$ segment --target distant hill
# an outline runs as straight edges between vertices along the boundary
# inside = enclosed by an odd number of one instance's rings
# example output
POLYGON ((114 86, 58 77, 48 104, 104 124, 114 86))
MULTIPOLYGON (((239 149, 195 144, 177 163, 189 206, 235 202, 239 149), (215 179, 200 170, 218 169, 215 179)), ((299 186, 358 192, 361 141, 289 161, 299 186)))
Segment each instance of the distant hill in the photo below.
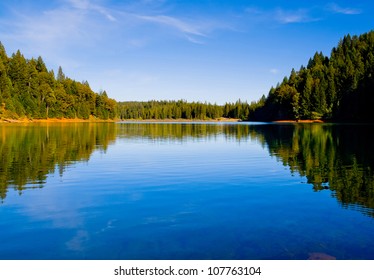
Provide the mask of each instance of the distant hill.
POLYGON ((58 118, 67 118, 71 119, 75 118, 84 119, 94 118, 99 119, 112 119, 116 117, 117 103, 114 99, 109 99, 105 91, 99 94, 93 92, 87 82, 78 82, 66 77, 60 67, 56 76, 52 70, 48 70, 41 57, 29 59, 25 59, 19 50, 9 58, 7 55, 4 46, 0 43, 0 119, 17 119, 22 118, 35 119, 58 118))
POLYGON ((286 119, 296 120, 313 119, 360 122, 374 122, 374 31, 357 36, 347 35, 339 42, 338 46, 333 48, 329 57, 317 52, 309 61, 306 67, 302 66, 297 72, 293 68, 289 77, 285 77, 283 81, 270 91, 268 95, 255 104, 250 113, 249 119, 264 121, 286 119))

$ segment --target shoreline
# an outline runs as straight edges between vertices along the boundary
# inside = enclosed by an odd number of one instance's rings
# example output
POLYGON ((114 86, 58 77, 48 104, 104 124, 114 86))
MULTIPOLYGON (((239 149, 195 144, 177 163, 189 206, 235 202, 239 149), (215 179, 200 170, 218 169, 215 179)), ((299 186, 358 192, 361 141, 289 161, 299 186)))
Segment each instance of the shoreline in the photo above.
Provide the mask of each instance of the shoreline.
POLYGON ((198 122, 205 123, 210 122, 214 123, 219 122, 241 122, 241 119, 222 118, 205 120, 199 119, 140 119, 128 119, 124 120, 116 119, 110 119, 106 120, 91 118, 87 119, 82 119, 76 118, 72 119, 66 118, 59 118, 37 119, 29 119, 25 118, 15 119, 0 119, 0 123, 9 124, 45 123, 96 123, 94 122, 101 123, 119 122, 126 123, 140 122, 149 123, 154 123, 158 122, 162 123, 185 122, 198 122))
POLYGON ((110 120, 112 119, 104 120, 92 118, 86 119, 80 119, 76 118, 74 119, 62 118, 58 118, 38 119, 32 119, 23 118, 19 119, 0 119, 0 123, 16 124, 33 123, 84 123, 105 122, 115 122, 118 120, 110 120))
POLYGON ((190 122, 195 122, 207 123, 212 122, 210 123, 223 122, 241 122, 241 120, 239 119, 225 118, 211 119, 207 120, 197 119, 185 119, 179 118, 181 119, 132 119, 118 120, 118 122, 125 123, 143 122, 146 123, 171 123, 190 122))
POLYGON ((272 121, 270 122, 277 123, 325 123, 325 121, 319 120, 275 120, 277 121, 272 121))
MULTIPOLYGON (((5 119, 0 119, 0 123, 16 124, 19 123, 96 123, 105 123, 115 122, 128 123, 141 122, 148 123, 182 123, 180 122, 210 123, 224 122, 231 123, 242 122, 246 122, 239 119, 227 118, 207 119, 209 120, 197 119, 181 119, 183 118, 175 119, 127 119, 123 120, 119 119, 111 119, 105 120, 101 119, 97 119, 93 117, 88 118, 90 119, 82 119, 76 118, 72 119, 66 118, 59 118, 37 119, 29 119, 25 118, 15 119, 11 119, 3 118, 5 119)), ((276 120, 274 121, 270 121, 270 123, 306 123, 325 123, 325 121, 319 120, 276 120)))
MULTIPOLYGON (((169 123, 192 122, 226 122, 231 123, 242 122, 246 122, 239 119, 223 118, 203 120, 199 119, 138 119, 125 119, 127 120, 114 119, 104 120, 92 118, 86 119, 82 119, 74 118, 76 119, 60 118, 35 119, 20 118, 22 119, 0 119, 0 123, 7 123, 11 124, 22 123, 83 123, 106 122, 124 122, 122 123, 131 122, 164 123, 169 123)), ((278 120, 269 122, 276 123, 325 123, 324 121, 318 120, 278 120)))

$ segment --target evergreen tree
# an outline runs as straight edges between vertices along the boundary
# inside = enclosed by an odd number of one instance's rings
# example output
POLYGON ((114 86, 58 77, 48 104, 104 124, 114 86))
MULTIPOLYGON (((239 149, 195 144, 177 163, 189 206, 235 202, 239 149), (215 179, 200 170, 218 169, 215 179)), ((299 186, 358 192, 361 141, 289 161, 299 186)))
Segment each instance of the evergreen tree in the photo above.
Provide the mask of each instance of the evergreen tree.
POLYGON ((109 98, 106 93, 102 94, 93 93, 87 81, 80 83, 73 80, 65 76, 60 66, 56 78, 53 70, 48 70, 43 60, 40 56, 36 59, 26 60, 19 50, 9 58, 6 54, 4 46, 0 43, 0 118, 17 118, 25 116, 29 118, 46 118, 57 117, 74 118, 78 117, 87 119, 91 116, 106 119, 112 119, 116 118, 117 110, 117 102, 109 98), (99 103, 96 99, 100 96, 99 103))
POLYGON ((374 121, 374 116, 370 111, 374 101, 374 31, 358 36, 346 36, 339 42, 338 46, 332 49, 330 58, 324 56, 321 52, 317 52, 309 60, 306 68, 302 66, 298 72, 292 69, 289 79, 285 79, 275 89, 271 89, 263 106, 257 106, 250 116, 251 120, 273 120, 290 116, 294 119, 331 119, 339 121, 374 121), (292 107, 292 114, 289 113, 292 107))

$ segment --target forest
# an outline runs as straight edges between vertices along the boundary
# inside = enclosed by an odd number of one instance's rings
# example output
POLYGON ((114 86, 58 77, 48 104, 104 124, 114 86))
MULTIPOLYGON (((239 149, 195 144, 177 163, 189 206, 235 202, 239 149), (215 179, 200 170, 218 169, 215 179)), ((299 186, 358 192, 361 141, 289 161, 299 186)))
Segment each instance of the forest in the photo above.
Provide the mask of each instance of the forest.
POLYGON ((374 120, 374 116, 371 111, 374 103, 374 31, 357 36, 346 35, 332 50, 329 58, 320 52, 316 52, 305 67, 301 66, 298 72, 292 69, 289 77, 285 77, 275 88, 271 88, 267 98, 260 101, 249 117, 250 120, 259 120, 264 121, 285 119, 296 120, 310 119, 315 120, 362 122, 370 122, 374 120))
POLYGON ((177 101, 119 102, 119 114, 121 119, 213 119, 221 117, 255 121, 293 120, 317 120, 347 122, 374 122, 374 115, 370 112, 374 101, 374 31, 358 36, 347 35, 332 49, 330 57, 325 56, 322 52, 317 52, 309 60, 307 66, 301 66, 298 71, 292 70, 289 76, 284 78, 282 82, 271 88, 267 96, 263 95, 258 101, 254 101, 249 104, 240 100, 235 103, 227 103, 221 106, 204 103, 189 103, 183 100, 177 101))
POLYGON ((60 66, 57 75, 52 70, 48 70, 43 60, 40 56, 36 59, 26 59, 19 50, 10 57, 7 56, 4 46, 0 42, 0 120, 27 118, 28 119, 69 118, 87 119, 91 118, 98 119, 114 119, 117 114, 117 102, 107 96, 107 92, 94 93, 87 82, 77 82, 65 76, 60 66))
POLYGON ((188 102, 184 100, 172 101, 159 101, 151 100, 153 101, 141 102, 119 102, 118 109, 120 119, 176 119, 199 120, 207 120, 223 118, 230 118, 243 120, 247 120, 249 116, 250 105, 246 102, 239 100, 234 103, 226 103, 224 106, 215 104, 196 102, 188 102))
POLYGON ((302 65, 298 71, 293 69, 288 77, 284 78, 282 82, 271 88, 267 96, 263 95, 258 101, 247 102, 239 100, 234 103, 227 103, 223 105, 212 104, 205 102, 188 102, 184 100, 159 101, 155 100, 141 102, 137 101, 118 102, 108 97, 107 92, 94 93, 87 82, 78 82, 66 77, 60 67, 57 74, 47 68, 41 57, 26 60, 19 50, 9 58, 6 53, 4 47, 0 42, 0 119, 16 119, 24 117, 30 119, 64 118, 95 119, 162 119, 178 119, 207 120, 223 118, 229 118, 247 121, 302 120, 316 120, 346 122, 374 122, 374 116, 371 112, 371 108, 374 103, 374 30, 359 36, 346 35, 331 52, 329 57, 320 52, 316 52, 309 60, 306 67, 302 65))

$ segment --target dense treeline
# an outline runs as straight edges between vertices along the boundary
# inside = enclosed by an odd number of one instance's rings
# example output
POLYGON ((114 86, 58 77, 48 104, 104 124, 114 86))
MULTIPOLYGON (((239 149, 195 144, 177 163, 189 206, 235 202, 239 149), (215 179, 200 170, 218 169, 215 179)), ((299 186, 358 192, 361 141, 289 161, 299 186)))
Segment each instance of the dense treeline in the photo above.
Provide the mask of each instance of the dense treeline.
POLYGON ((74 118, 87 119, 91 116, 100 119, 112 119, 116 117, 117 104, 115 100, 108 98, 105 91, 99 94, 93 92, 87 82, 77 82, 65 76, 60 66, 56 78, 53 71, 49 71, 46 66, 41 57, 29 59, 27 59, 18 51, 10 57, 7 56, 4 46, 0 42, 0 119, 16 119, 24 117, 32 119, 59 118, 74 118))
POLYGON ((301 120, 305 119, 347 121, 374 121, 374 116, 371 112, 371 108, 374 103, 374 31, 358 36, 346 35, 332 51, 330 57, 318 52, 310 59, 306 67, 301 66, 298 72, 292 69, 290 76, 284 78, 282 82, 275 87, 270 89, 268 96, 250 104, 240 101, 221 105, 197 102, 187 102, 183 100, 174 101, 118 102, 108 97, 105 91, 99 94, 93 92, 87 82, 77 82, 65 76, 60 66, 56 78, 53 71, 48 71, 41 57, 34 59, 28 60, 18 51, 9 58, 0 42, 0 119, 25 117, 30 118, 78 118, 87 119, 91 116, 101 119, 112 119, 116 117, 123 119, 193 119, 205 120, 223 118, 234 118, 244 120, 268 121, 283 119, 301 120))
POLYGON ((223 117, 245 120, 268 121, 284 119, 299 120, 307 119, 316 120, 355 121, 355 122, 374 121, 374 114, 370 113, 374 102, 374 31, 359 36, 346 35, 332 51, 330 57, 325 56, 321 52, 317 52, 309 61, 306 67, 301 66, 298 72, 293 69, 289 77, 285 77, 281 83, 270 89, 268 96, 250 104, 246 102, 227 103, 221 106, 204 103, 188 103, 182 100, 175 101, 124 102, 119 105, 120 119, 213 119, 223 117))
POLYGON ((247 102, 243 102, 240 100, 234 103, 227 103, 223 106, 215 104, 196 102, 188 102, 183 100, 173 101, 154 101, 140 102, 119 102, 119 115, 120 119, 187 119, 194 120, 192 119, 205 120, 223 118, 232 118, 244 120, 248 119, 250 112, 250 106, 247 102))
POLYGON ((346 35, 332 51, 329 58, 318 52, 309 61, 307 67, 301 66, 299 71, 292 70, 289 77, 285 77, 283 81, 270 91, 267 98, 261 102, 250 116, 251 120, 304 119, 319 119, 345 121, 374 121, 374 115, 371 111, 374 104, 374 31, 358 36, 346 35))

